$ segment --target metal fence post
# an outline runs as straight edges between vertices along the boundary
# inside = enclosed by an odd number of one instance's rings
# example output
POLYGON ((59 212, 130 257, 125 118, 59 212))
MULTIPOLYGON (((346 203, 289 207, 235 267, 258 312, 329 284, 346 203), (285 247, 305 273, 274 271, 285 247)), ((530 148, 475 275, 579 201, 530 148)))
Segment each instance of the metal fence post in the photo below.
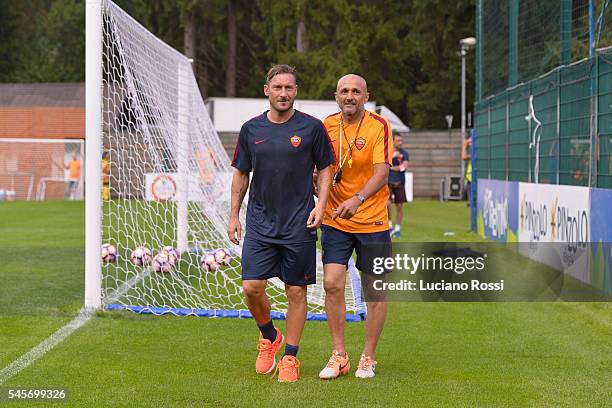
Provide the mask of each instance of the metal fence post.
POLYGON ((509 121, 509 94, 506 90, 506 107, 505 111, 506 119, 505 144, 505 180, 508 181, 509 179, 509 165, 510 161, 508 155, 509 157, 509 132, 510 128, 509 121))
POLYGON ((594 72, 591 82, 593 84, 592 95, 592 105, 593 109, 592 113, 591 132, 591 143, 592 147, 591 152, 591 167, 594 179, 590 180, 590 184, 593 188, 598 186, 598 169, 599 159, 598 154, 599 148, 598 125, 598 107, 599 85, 599 57, 598 53, 595 53, 594 58, 594 66, 592 70, 594 72))
POLYGON ((557 143, 556 156, 556 184, 560 184, 560 149, 561 145, 560 130, 560 100, 561 74, 560 76, 561 69, 558 69, 556 73, 557 80, 556 82, 557 88, 557 92, 556 123, 556 134, 557 138, 556 143, 557 143))
POLYGON ((488 163, 487 167, 488 173, 488 179, 491 179, 491 108, 489 103, 488 110, 488 119, 487 117, 488 125, 488 163))

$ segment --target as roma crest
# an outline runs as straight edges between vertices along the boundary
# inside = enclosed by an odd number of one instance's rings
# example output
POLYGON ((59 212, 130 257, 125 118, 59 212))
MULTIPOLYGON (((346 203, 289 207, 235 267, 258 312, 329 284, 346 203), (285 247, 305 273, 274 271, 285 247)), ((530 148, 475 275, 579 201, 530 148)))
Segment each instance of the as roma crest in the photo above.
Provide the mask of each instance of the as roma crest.
POLYGON ((360 137, 355 140, 355 147, 359 150, 360 150, 365 146, 366 142, 364 138, 360 137))
POLYGON ((300 136, 295 135, 289 139, 294 148, 296 148, 300 146, 302 140, 300 136))

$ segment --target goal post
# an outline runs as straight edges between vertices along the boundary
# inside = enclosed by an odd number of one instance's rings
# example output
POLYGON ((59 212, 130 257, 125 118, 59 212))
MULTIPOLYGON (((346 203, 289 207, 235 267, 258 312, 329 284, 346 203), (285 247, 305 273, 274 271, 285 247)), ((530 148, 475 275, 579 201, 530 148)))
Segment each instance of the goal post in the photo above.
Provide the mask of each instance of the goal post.
POLYGON ((102 81, 103 55, 102 51, 103 37, 102 0, 86 0, 86 46, 85 65, 86 85, 85 89, 86 103, 86 161, 85 172, 86 176, 85 203, 85 300, 84 304, 86 309, 100 309, 102 305, 102 294, 101 290, 102 276, 102 268, 100 255, 102 228, 102 165, 101 161, 102 149, 102 81))
MULTIPOLYGON (((129 310, 141 313, 235 317, 250 317, 242 293, 240 247, 231 243, 226 233, 230 206, 230 190, 233 168, 205 107, 189 59, 156 37, 130 16, 109 0, 88 0, 86 12, 86 144, 87 150, 85 304, 87 308, 111 310, 129 310), (132 251, 138 247, 148 247, 154 256, 169 246, 175 248, 181 256, 170 270, 161 271, 158 264, 136 265, 132 260, 132 251), (105 243, 118 249, 115 262, 103 263, 99 252, 105 243), (210 255, 231 253, 231 259, 222 262, 210 261, 210 255), (102 172, 102 154, 105 158, 106 173, 102 172), (103 177, 105 195, 102 199, 103 177)), ((322 268, 318 252, 317 284, 308 288, 308 319, 325 320, 322 268)), ((269 281, 267 290, 274 318, 284 318, 288 306, 284 286, 277 277, 269 281)), ((363 312, 353 294, 361 288, 349 279, 346 288, 347 320, 360 320, 363 312)), ((240 220, 244 227, 246 203, 240 211, 240 220)))
POLYGON ((188 207, 187 209, 188 191, 188 171, 189 139, 188 135, 189 127, 189 107, 188 76, 191 71, 191 65, 186 62, 178 64, 178 146, 179 150, 178 155, 178 175, 177 198, 177 250, 182 253, 188 249, 187 237, 188 207))

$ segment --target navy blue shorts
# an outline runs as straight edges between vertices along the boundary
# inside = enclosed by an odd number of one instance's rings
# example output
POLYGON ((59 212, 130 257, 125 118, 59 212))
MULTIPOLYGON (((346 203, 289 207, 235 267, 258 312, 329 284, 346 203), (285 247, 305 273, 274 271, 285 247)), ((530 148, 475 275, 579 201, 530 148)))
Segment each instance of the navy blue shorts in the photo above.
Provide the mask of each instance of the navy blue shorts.
MULTIPOLYGON (((327 225, 322 225, 321 243, 323 251, 322 259, 324 264, 333 263, 346 265, 355 250, 357 256, 356 263, 357 269, 368 274, 374 274, 373 269, 373 259, 377 257, 392 257, 392 252, 391 239, 388 231, 369 233, 351 233, 343 231, 327 225)), ((384 273, 391 272, 387 269, 384 273)))
POLYGON ((280 244, 266 242, 253 238, 246 234, 242 250, 242 280, 266 280, 275 277, 280 278, 284 283, 292 285, 311 285, 316 283, 316 242, 307 242, 280 244))

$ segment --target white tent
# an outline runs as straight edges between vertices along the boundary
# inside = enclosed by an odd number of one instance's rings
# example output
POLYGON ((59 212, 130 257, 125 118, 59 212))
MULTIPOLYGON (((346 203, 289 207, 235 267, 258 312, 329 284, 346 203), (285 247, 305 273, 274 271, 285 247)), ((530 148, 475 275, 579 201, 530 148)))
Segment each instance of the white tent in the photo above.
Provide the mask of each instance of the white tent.
POLYGON ((376 107, 376 112, 387 119, 391 123, 392 129, 401 133, 405 133, 410 131, 410 128, 402 122, 400 118, 392 111, 385 106, 381 105, 376 107))
MULTIPOLYGON (((238 133, 243 123, 269 109, 269 101, 265 98, 236 98, 212 97, 207 99, 206 104, 207 109, 215 126, 216 132, 227 132, 238 133)), ((297 109, 321 120, 323 120, 329 115, 339 111, 336 101, 332 100, 328 101, 314 100, 296 100, 294 106, 297 109)), ((371 111, 375 111, 385 117, 391 122, 392 128, 401 132, 406 132, 410 130, 393 112, 384 106, 377 107, 375 102, 367 102, 365 108, 371 111), (382 108, 383 111, 378 110, 382 108)))

